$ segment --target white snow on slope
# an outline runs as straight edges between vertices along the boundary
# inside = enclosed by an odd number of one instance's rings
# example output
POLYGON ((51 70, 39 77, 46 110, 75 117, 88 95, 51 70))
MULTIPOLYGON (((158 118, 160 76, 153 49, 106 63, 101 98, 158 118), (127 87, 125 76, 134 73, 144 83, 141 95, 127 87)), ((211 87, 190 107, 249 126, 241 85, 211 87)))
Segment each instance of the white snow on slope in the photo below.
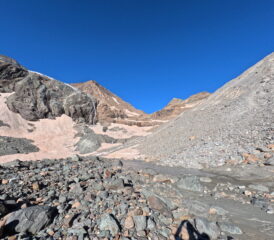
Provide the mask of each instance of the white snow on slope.
POLYGON ((115 97, 112 97, 113 100, 119 105, 120 104, 115 97))

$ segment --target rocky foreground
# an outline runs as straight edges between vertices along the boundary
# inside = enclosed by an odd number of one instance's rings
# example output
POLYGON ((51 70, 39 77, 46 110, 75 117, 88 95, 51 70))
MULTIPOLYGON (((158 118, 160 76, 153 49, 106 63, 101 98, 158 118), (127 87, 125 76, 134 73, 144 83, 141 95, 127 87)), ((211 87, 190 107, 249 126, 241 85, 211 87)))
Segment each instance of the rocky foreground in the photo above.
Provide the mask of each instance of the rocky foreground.
POLYGON ((137 164, 133 162, 125 162, 125 166, 120 160, 112 161, 95 157, 80 157, 76 155, 71 158, 57 160, 27 161, 23 162, 16 160, 0 166, 0 237, 8 239, 151 239, 200 239, 273 239, 274 229, 274 187, 270 172, 274 170, 271 163, 260 168, 261 175, 256 175, 252 166, 245 165, 246 178, 237 178, 235 174, 242 171, 240 166, 234 169, 223 169, 223 171, 234 171, 234 175, 230 177, 215 171, 202 172, 198 170, 176 169, 137 164), (247 177, 249 172, 252 176, 253 183, 247 177))

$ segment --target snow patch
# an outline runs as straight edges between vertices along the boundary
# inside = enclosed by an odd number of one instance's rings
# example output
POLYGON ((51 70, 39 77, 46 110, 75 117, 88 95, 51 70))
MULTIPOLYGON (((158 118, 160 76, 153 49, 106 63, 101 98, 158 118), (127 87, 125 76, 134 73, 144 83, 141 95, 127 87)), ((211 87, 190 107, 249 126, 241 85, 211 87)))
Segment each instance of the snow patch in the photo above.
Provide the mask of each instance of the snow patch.
MULTIPOLYGON (((41 73, 34 71, 28 70, 29 72, 37 74, 41 76, 46 77, 52 80, 57 81, 59 81, 51 77, 41 73)), ((65 85, 69 87, 75 91, 79 92, 78 91, 80 90, 74 87, 69 84, 63 82, 65 85)))
POLYGON ((119 105, 120 104, 115 97, 112 97, 113 100, 119 105))
POLYGON ((140 114, 133 112, 132 112, 127 109, 125 109, 125 113, 129 116, 139 116, 140 114))
POLYGON ((80 90, 76 88, 70 85, 71 84, 64 83, 65 85, 69 87, 75 91, 79 91, 80 90))
POLYGON ((55 79, 51 77, 41 73, 34 71, 28 70, 28 72, 34 73, 39 75, 42 76, 46 77, 50 79, 55 80, 55 79))

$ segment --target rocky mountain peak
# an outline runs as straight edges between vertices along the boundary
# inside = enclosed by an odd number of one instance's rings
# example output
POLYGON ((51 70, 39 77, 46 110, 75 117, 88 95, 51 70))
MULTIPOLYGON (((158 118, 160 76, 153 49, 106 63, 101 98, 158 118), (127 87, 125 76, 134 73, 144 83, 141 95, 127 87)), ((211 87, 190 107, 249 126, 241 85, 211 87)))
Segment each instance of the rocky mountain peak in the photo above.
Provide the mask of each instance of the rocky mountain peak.
POLYGON ((166 119, 170 120, 170 119, 174 118, 183 112, 192 108, 203 101, 209 97, 210 93, 206 92, 202 92, 191 96, 187 99, 185 100, 177 98, 173 98, 163 109, 156 112, 151 115, 153 119, 166 119))
POLYGON ((0 53, 0 64, 11 64, 15 66, 23 68, 16 60, 11 58, 4 55, 1 55, 0 53))
POLYGON ((121 98, 114 94, 94 80, 81 83, 70 84, 74 87, 82 91, 95 97, 98 101, 98 120, 101 122, 107 123, 123 121, 126 119, 135 119, 145 114, 144 112, 135 108, 131 105, 123 100, 121 98))

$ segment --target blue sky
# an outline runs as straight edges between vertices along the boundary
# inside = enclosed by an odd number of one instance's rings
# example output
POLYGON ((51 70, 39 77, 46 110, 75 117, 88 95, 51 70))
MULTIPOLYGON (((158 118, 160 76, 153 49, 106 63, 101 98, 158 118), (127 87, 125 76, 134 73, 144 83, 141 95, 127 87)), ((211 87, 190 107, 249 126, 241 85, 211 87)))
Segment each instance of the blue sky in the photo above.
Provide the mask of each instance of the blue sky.
POLYGON ((0 53, 14 58, 28 68, 48 75, 68 83, 95 80, 136 107, 147 112, 152 112, 161 108, 174 97, 183 98, 202 91, 212 92, 273 51, 274 47, 274 0, 177 0, 81 0, 77 1, 73 0, 0 0, 1 7, 0 22, 0 53))

